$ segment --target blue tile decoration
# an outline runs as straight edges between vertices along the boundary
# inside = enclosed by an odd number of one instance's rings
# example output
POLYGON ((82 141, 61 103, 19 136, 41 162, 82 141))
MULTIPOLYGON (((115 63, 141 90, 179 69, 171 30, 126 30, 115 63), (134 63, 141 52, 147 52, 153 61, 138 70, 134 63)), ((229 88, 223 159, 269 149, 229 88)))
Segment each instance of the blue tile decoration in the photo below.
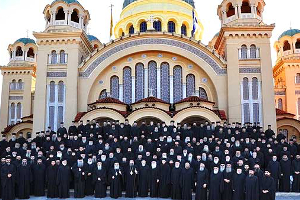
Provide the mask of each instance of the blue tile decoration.
POLYGON ((123 70, 123 95, 124 103, 129 104, 131 104, 132 100, 132 77, 131 68, 129 67, 125 67, 123 70))
POLYGON ((174 75, 173 83, 173 87, 174 91, 173 92, 174 102, 178 102, 179 101, 183 98, 182 83, 182 67, 180 66, 175 66, 173 69, 173 77, 174 75))
POLYGON ((166 102, 170 102, 170 79, 169 68, 169 64, 165 62, 161 64, 161 99, 165 101, 166 102))
POLYGON ((119 99, 119 78, 116 76, 112 76, 110 82, 110 94, 112 98, 119 99))
POLYGON ((195 76, 192 74, 188 74, 186 78, 186 93, 187 97, 194 95, 195 91, 195 76))
POLYGON ((150 61, 148 65, 149 70, 148 75, 149 73, 149 87, 148 85, 149 89, 149 94, 151 93, 150 91, 152 91, 152 95, 155 97, 157 97, 157 63, 154 61, 150 61))
POLYGON ((136 77, 135 82, 136 80, 135 84, 136 88, 135 98, 135 101, 138 101, 144 98, 144 65, 142 63, 138 63, 136 66, 136 77))

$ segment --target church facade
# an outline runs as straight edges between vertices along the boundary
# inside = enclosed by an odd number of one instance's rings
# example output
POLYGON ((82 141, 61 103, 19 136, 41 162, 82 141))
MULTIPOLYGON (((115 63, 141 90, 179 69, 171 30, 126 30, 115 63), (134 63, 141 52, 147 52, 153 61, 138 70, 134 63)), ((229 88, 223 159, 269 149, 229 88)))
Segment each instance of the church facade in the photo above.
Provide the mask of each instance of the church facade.
POLYGON ((43 12, 45 17, 45 30, 33 34, 36 40, 21 38, 8 47, 10 58, 8 65, 0 67, 3 77, 1 115, 0 127, 8 136, 12 133, 29 132, 33 135, 50 127, 55 131, 63 121, 67 127, 74 121, 101 120, 118 120, 123 123, 127 118, 130 123, 148 120, 181 123, 188 123, 206 121, 213 122, 222 121, 248 123, 258 123, 265 128, 269 125, 276 128, 276 118, 270 40, 275 25, 264 24, 263 15, 265 4, 264 0, 223 0, 217 9, 217 13, 220 19, 221 29, 206 46, 200 42, 204 30, 194 6, 194 0, 134 0, 125 0, 119 22, 114 27, 115 39, 106 44, 99 41, 96 37, 87 34, 87 29, 90 18, 89 12, 76 0, 55 0, 45 7, 43 12))

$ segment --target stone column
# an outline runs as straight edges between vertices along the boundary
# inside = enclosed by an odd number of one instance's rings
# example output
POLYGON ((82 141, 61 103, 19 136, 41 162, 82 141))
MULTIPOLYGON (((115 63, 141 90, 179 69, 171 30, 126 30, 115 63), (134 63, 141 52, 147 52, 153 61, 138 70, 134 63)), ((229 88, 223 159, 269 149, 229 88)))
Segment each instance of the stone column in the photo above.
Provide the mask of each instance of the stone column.
POLYGON ((132 103, 136 102, 135 101, 135 76, 132 76, 132 103))
POLYGON ((64 24, 67 25, 68 23, 68 10, 65 10, 65 18, 64 22, 65 20, 64 24))
POLYGON ((123 84, 119 84, 119 100, 123 102, 123 84))
POLYGON ((68 11, 68 20, 67 18, 68 22, 67 20, 68 25, 70 25, 71 19, 71 11, 68 11))
POLYGON ((237 18, 241 18, 241 5, 237 5, 237 10, 235 11, 239 11, 236 13, 238 14, 237 18))
POLYGON ((174 76, 172 75, 170 75, 170 103, 174 103, 174 94, 173 96, 174 90, 173 84, 174 82, 173 83, 174 76))
POLYGON ((160 99, 161 99, 161 72, 160 68, 157 68, 157 98, 160 99))
POLYGON ((148 68, 145 68, 144 71, 144 98, 147 98, 148 96, 148 68))

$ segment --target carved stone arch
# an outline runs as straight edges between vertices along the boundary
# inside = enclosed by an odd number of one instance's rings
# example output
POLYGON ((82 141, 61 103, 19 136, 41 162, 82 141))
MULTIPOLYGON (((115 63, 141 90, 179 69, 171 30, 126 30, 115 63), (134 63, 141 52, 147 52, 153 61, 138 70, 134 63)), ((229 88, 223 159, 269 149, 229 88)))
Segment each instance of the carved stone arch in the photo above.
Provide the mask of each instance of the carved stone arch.
POLYGON ((110 109, 105 109, 106 108, 102 109, 96 109, 88 112, 84 115, 82 116, 80 120, 84 121, 90 120, 90 121, 94 119, 101 118, 110 118, 115 120, 119 120, 121 122, 119 123, 125 122, 125 119, 123 115, 122 115, 118 112, 114 110, 110 109))
POLYGON ((128 116, 127 117, 128 121, 129 119, 129 123, 132 123, 146 117, 151 117, 159 119, 167 124, 169 124, 171 120, 171 116, 169 115, 165 112, 159 109, 151 108, 142 108, 144 109, 140 109, 133 112, 128 116))
POLYGON ((204 118, 209 121, 212 122, 222 121, 219 116, 218 116, 212 111, 208 109, 199 107, 194 107, 190 108, 184 109, 183 110, 178 112, 173 118, 174 121, 178 123, 179 123, 188 118, 193 117, 199 117, 204 118))

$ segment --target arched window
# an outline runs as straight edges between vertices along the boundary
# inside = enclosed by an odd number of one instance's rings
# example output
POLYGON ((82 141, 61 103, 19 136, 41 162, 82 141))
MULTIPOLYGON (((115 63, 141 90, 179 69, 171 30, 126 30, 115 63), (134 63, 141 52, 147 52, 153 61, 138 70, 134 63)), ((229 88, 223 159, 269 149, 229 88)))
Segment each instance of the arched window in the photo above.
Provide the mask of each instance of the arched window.
POLYGON ((106 89, 105 89, 101 91, 99 97, 99 99, 102 99, 107 98, 107 93, 106 89))
POLYGON ((10 85, 10 89, 12 90, 16 90, 17 86, 16 80, 12 80, 11 84, 10 85))
POLYGON ((175 103, 181 100, 183 96, 182 87, 182 67, 180 66, 175 66, 173 69, 173 76, 174 76, 173 80, 173 84, 174 92, 173 90, 174 97, 174 101, 175 103))
POLYGON ((59 103, 63 103, 64 101, 65 94, 64 83, 65 82, 61 81, 58 83, 58 101, 59 103))
POLYGON ((173 33, 176 32, 175 23, 173 21, 169 21, 168 24, 168 31, 169 33, 173 33))
POLYGON ((56 14, 56 18, 54 19, 59 20, 65 20, 65 15, 64 11, 62 7, 60 7, 57 12, 56 14))
POLYGON ((243 13, 251 13, 251 8, 248 0, 244 0, 242 4, 241 11, 243 13))
POLYGON ((135 82, 136 93, 135 94, 135 101, 138 101, 144 98, 144 65, 142 63, 138 63, 135 68, 136 77, 135 82))
POLYGON ((256 123, 260 122, 259 111, 259 103, 254 103, 253 106, 253 122, 256 123))
POLYGON ((298 115, 300 115, 300 98, 298 98, 297 105, 298 115))
POLYGON ((283 110, 283 102, 281 98, 279 98, 278 101, 278 109, 283 110))
POLYGON ((147 24, 144 20, 142 23, 141 21, 140 28, 140 32, 146 32, 147 30, 147 24))
POLYGON ((249 82, 247 77, 244 77, 243 80, 243 99, 245 100, 249 100, 249 87, 248 82, 249 82))
POLYGON ((57 55, 55 50, 54 49, 51 53, 51 64, 57 64, 57 55))
POLYGON ((300 40, 299 38, 295 44, 295 47, 296 49, 300 49, 300 40))
POLYGON ((244 123, 249 123, 250 121, 250 112, 249 103, 244 103, 243 106, 244 121, 244 123))
POLYGON ((255 45, 253 43, 250 47, 250 58, 257 58, 256 51, 257 49, 255 45))
POLYGON ((159 21, 154 21, 153 24, 154 29, 158 32, 161 32, 162 30, 161 21, 157 20, 159 21))
POLYGON ((15 124, 16 112, 16 108, 15 103, 11 103, 10 108, 10 124, 15 124))
POLYGON ((79 23, 79 21, 78 10, 74 9, 71 15, 71 21, 78 23, 79 23))
POLYGON ((192 74, 188 74, 186 78, 186 93, 187 97, 192 96, 195 94, 195 76, 192 74))
POLYGON ((235 15, 235 9, 232 4, 233 3, 229 3, 227 6, 227 13, 226 11, 227 17, 231 17, 231 16, 235 15))
POLYGON ((129 67, 125 67, 123 70, 123 87, 124 87, 123 91, 123 95, 124 103, 129 104, 133 103, 132 102, 132 77, 131 68, 129 67))
POLYGON ((23 90, 23 82, 20 78, 18 81, 17 88, 19 90, 23 90))
POLYGON ((65 64, 66 62, 66 60, 65 55, 66 55, 64 50, 61 50, 60 53, 60 63, 65 64))
POLYGON ((49 102, 51 103, 55 102, 55 82, 53 81, 50 82, 49 95, 49 102))
POLYGON ((291 46, 289 42, 287 41, 284 42, 283 51, 286 51, 291 50, 291 46))
POLYGON ((129 34, 134 34, 134 26, 132 24, 129 28, 129 34))
POLYGON ((253 79, 252 77, 252 96, 253 100, 258 100, 258 80, 255 76, 253 79))
POLYGON ((23 52, 21 47, 19 45, 16 50, 16 56, 19 57, 23 56, 23 52))
POLYGON ((295 82, 296 84, 300 84, 300 73, 297 73, 296 75, 295 82))
POLYGON ((242 45, 241 48, 241 59, 247 59, 247 46, 246 45, 242 45))
POLYGON ((157 63, 154 61, 150 61, 148 65, 149 71, 148 75, 149 75, 148 81, 150 82, 148 84, 149 88, 149 96, 152 93, 153 96, 157 97, 157 63))
POLYGON ((182 24, 181 29, 181 34, 187 36, 187 28, 185 24, 182 24))
POLYGON ((202 99, 208 100, 208 98, 206 90, 204 88, 200 87, 199 90, 199 97, 202 99))
POLYGON ((33 57, 35 56, 33 48, 29 48, 29 50, 27 52, 27 57, 31 58, 35 58, 33 57))
POLYGON ((22 107, 21 103, 18 103, 17 106, 17 111, 16 109, 17 113, 16 111, 17 117, 16 115, 17 119, 17 122, 21 120, 22 116, 22 107))
POLYGON ((165 62, 161 64, 161 95, 161 99, 166 102, 170 102, 170 79, 169 68, 169 64, 165 62))
POLYGON ((112 98, 119 99, 119 77, 117 76, 112 76, 110 80, 110 94, 112 98))

